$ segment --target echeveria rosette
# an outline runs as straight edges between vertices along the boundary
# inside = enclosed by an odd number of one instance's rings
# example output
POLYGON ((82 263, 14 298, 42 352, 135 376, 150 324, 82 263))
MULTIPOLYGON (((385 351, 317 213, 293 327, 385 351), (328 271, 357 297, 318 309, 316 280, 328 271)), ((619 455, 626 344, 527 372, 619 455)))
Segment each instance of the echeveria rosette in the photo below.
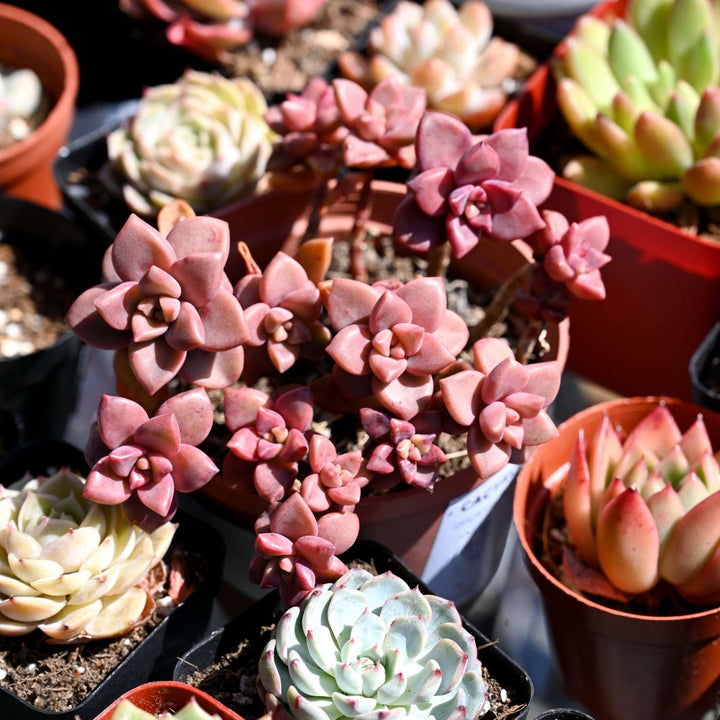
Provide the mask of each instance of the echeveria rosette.
POLYGON ((309 442, 308 460, 312 472, 304 477, 301 483, 300 493, 313 512, 323 512, 335 507, 351 509, 359 502, 362 488, 368 483, 368 477, 358 476, 362 463, 362 453, 358 450, 338 454, 336 447, 330 439, 318 434, 313 434, 309 442))
MULTIPOLYGON (((164 711, 159 715, 155 713, 148 712, 140 708, 128 699, 122 699, 117 705, 108 720, 162 720, 169 717, 164 711)), ((211 714, 202 708, 195 697, 191 696, 189 700, 176 712, 173 712, 172 717, 176 720, 217 720, 218 714, 211 714)))
POLYGON ((293 186, 315 182, 333 177, 339 168, 342 156, 342 144, 349 131, 342 124, 333 89, 322 77, 314 77, 309 82, 300 94, 288 94, 286 100, 268 109, 265 115, 265 120, 273 131, 279 136, 267 165, 272 182, 293 186))
POLYGON ((430 111, 423 116, 419 126, 416 141, 419 174, 408 183, 410 192, 398 207, 393 221, 395 238, 416 252, 426 252, 449 242, 456 257, 464 257, 484 236, 503 241, 525 238, 545 225, 537 207, 547 199, 552 188, 554 173, 544 161, 529 154, 526 129, 507 129, 476 139, 461 121, 447 114, 430 111))
POLYGON ((590 441, 580 432, 571 457, 563 494, 563 507, 569 535, 576 555, 583 564, 579 573, 567 552, 562 570, 582 591, 623 601, 652 590, 662 581, 668 582, 683 599, 698 605, 716 605, 720 600, 720 469, 701 415, 682 435, 669 407, 660 403, 640 421, 624 440, 606 414, 590 441))
MULTIPOLYGON (((261 274, 251 273, 242 278, 235 287, 235 294, 243 308, 248 331, 247 346, 251 348, 265 347, 270 361, 278 372, 283 373, 294 365, 304 346, 313 342, 320 345, 327 341, 327 330, 319 320, 322 309, 318 287, 308 278, 306 271, 298 262, 283 252, 278 252, 261 274)), ((248 366, 253 356, 248 352, 248 366)))
POLYGON ((345 166, 355 168, 370 168, 396 166, 412 168, 416 161, 414 143, 418 125, 426 107, 426 94, 424 89, 405 85, 395 78, 389 78, 373 88, 369 94, 359 85, 350 80, 337 79, 332 82, 338 108, 343 122, 349 131, 343 146, 343 155, 345 166))
POLYGON ((122 504, 128 516, 141 527, 154 528, 170 519, 177 509, 177 493, 192 493, 204 486, 219 471, 211 459, 197 447, 209 434, 213 421, 212 405, 205 391, 199 388, 175 395, 161 405, 152 417, 137 403, 126 398, 103 395, 98 410, 97 422, 88 441, 86 456, 91 467, 84 490, 84 497, 98 503, 110 505, 122 504))
POLYGON ((300 494, 293 491, 286 500, 271 507, 256 523, 255 555, 249 570, 250 579, 262 588, 278 587, 282 601, 289 606, 297 604, 320 583, 335 580, 347 571, 347 567, 336 555, 346 551, 356 540, 359 530, 359 521, 354 513, 331 513, 318 520, 300 494))
POLYGON ((441 416, 439 412, 433 411, 420 413, 410 422, 391 417, 384 413, 368 408, 362 408, 360 412, 361 421, 364 429, 374 442, 366 466, 368 471, 375 474, 372 481, 374 487, 389 488, 403 481, 409 485, 432 490, 439 473, 440 467, 447 459, 446 454, 435 444, 441 429, 441 416))
POLYGON ((506 465, 513 451, 519 451, 526 447, 539 445, 556 436, 557 430, 546 410, 558 392, 561 374, 555 362, 543 362, 525 366, 516 361, 508 344, 498 338, 483 338, 473 345, 474 370, 464 370, 439 380, 444 406, 454 421, 468 429, 467 450, 470 461, 478 476, 485 480, 506 465))
POLYGON ((127 350, 130 366, 135 377, 148 394, 152 395, 177 376, 193 384, 207 388, 223 388, 237 381, 242 371, 244 357, 242 345, 248 336, 241 306, 233 294, 231 285, 224 271, 229 252, 229 230, 226 222, 210 217, 187 218, 175 225, 166 238, 136 215, 131 215, 117 236, 110 249, 108 269, 111 275, 109 282, 91 288, 78 297, 69 310, 66 319, 71 328, 86 343, 104 349, 127 350))
POLYGON ((600 271, 612 258, 604 252, 609 242, 609 226, 605 216, 596 216, 571 225, 563 214, 545 209, 542 213, 545 226, 528 239, 529 244, 541 254, 543 266, 547 274, 553 281, 564 284, 570 293, 582 299, 601 300, 605 298, 605 289, 600 271))
POLYGON ((488 695, 474 637, 462 627, 462 619, 452 603, 435 595, 424 595, 390 572, 375 576, 360 567, 349 571, 332 585, 327 584, 312 592, 300 606, 292 607, 282 616, 260 658, 258 685, 268 710, 283 709, 289 718, 325 720, 361 717, 370 720, 410 718, 414 720, 476 718, 486 711, 488 695))
POLYGON ((427 405, 433 394, 433 376, 454 361, 467 342, 469 330, 460 316, 447 309, 447 299, 441 278, 417 278, 403 285, 398 283, 390 290, 383 282, 372 286, 358 281, 342 278, 333 280, 328 290, 322 294, 330 322, 337 333, 326 349, 336 364, 332 372, 340 389, 351 395, 373 394, 379 403, 400 419, 410 420, 427 405))
POLYGON ((306 387, 294 387, 282 390, 272 399, 261 390, 246 388, 228 388, 225 392, 224 404, 226 425, 233 435, 226 445, 230 451, 225 458, 223 470, 223 480, 231 487, 241 486, 258 494, 270 503, 281 500, 298 475, 298 462, 307 455, 309 447, 306 435, 313 418, 314 408, 311 390, 306 387))

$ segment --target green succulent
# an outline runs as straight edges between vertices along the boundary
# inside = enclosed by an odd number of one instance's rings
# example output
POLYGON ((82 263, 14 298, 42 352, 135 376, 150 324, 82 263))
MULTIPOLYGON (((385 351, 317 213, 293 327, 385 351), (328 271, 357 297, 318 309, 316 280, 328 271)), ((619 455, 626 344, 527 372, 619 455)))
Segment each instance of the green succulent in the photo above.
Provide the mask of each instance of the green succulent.
POLYGON ((687 198, 702 206, 720 205, 720 2, 716 0, 629 0, 625 18, 605 20, 592 16, 583 16, 566 42, 565 53, 552 65, 557 81, 557 101, 572 131, 596 155, 574 158, 563 171, 566 177, 612 197, 650 211, 670 210, 687 198))
POLYGON ((163 720, 166 718, 176 720, 217 720, 218 716, 214 714, 212 715, 203 710, 194 698, 191 698, 189 702, 181 709, 175 713, 164 712, 158 715, 147 712, 139 708, 130 701, 126 700, 121 701, 116 708, 111 716, 110 720, 163 720))
POLYGON ((390 572, 375 576, 358 568, 351 570, 332 585, 327 584, 315 590, 298 606, 291 607, 282 617, 261 656, 259 664, 259 687, 269 712, 281 708, 283 713, 299 720, 333 720, 344 718, 374 720, 475 718, 488 707, 487 693, 474 637, 463 628, 461 618, 453 603, 432 595, 424 595, 390 572))

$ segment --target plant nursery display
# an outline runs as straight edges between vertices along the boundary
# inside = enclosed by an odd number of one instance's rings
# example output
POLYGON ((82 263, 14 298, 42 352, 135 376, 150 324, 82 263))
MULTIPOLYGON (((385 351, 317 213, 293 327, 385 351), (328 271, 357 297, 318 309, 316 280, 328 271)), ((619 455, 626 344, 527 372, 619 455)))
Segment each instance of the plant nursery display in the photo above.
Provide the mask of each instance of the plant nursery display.
POLYGON ((716 415, 701 416, 698 407, 675 399, 649 398, 620 399, 588 408, 561 425, 558 438, 537 453, 521 471, 515 502, 515 520, 532 574, 541 591, 567 690, 601 718, 658 718, 699 717, 712 702, 720 680, 711 640, 717 637, 718 599, 717 560, 720 469, 712 448, 720 428, 716 415), (668 672, 677 679, 668 688, 663 681, 668 672))

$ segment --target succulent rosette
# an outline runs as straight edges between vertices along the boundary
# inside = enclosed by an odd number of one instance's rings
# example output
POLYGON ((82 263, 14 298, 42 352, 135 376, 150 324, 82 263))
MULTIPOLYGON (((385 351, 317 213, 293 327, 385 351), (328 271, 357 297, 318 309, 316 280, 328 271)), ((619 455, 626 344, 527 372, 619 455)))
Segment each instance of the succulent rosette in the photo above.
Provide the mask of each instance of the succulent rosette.
POLYGON ((147 575, 162 559, 170 544, 177 526, 167 522, 150 534, 133 525, 120 507, 97 505, 84 497, 85 484, 79 476, 64 469, 50 477, 25 478, 6 488, 0 487, 0 635, 20 636, 38 629, 56 643, 77 643, 85 640, 114 637, 127 633, 150 617, 155 607, 153 597, 142 584, 147 575))
POLYGON ((97 419, 86 448, 86 456, 92 468, 85 485, 84 496, 95 502, 111 505, 123 504, 127 515, 137 524, 146 528, 155 527, 173 517, 177 506, 177 493, 194 492, 206 484, 219 471, 211 459, 197 447, 209 434, 213 421, 212 405, 204 390, 196 389, 175 395, 161 405, 151 418, 138 403, 125 398, 103 395, 99 406, 97 419))
POLYGON ((309 448, 306 435, 313 418, 314 409, 311 390, 306 387, 292 387, 282 389, 272 398, 260 390, 245 387, 241 388, 228 388, 225 393, 225 423, 233 435, 226 445, 230 451, 226 456, 223 469, 223 480, 231 487, 238 486, 253 490, 270 503, 280 501, 298 474, 298 461, 305 457, 309 448))
POLYGON ((529 154, 526 128, 502 130, 477 140, 462 122, 447 114, 428 111, 419 124, 416 142, 419 174, 407 184, 411 191, 398 207, 393 221, 395 237, 403 244, 418 252, 426 252, 449 241, 456 258, 464 256, 485 236, 498 240, 508 241, 527 237, 545 224, 537 208, 550 195, 555 174, 544 161, 529 154))
POLYGON ((472 348, 475 369, 461 371, 440 379, 440 387, 444 406, 454 421, 468 429, 467 450, 471 464, 481 478, 487 478, 505 466, 514 451, 541 444, 557 435, 557 430, 546 410, 557 394, 560 383, 560 373, 555 362, 545 362, 523 365, 516 361, 508 344, 498 338, 483 338, 475 343, 472 348))
POLYGON ((396 78, 389 78, 373 88, 369 94, 359 85, 349 80, 337 79, 332 82, 338 108, 343 122, 350 132, 344 140, 343 152, 345 165, 354 168, 374 168, 390 166, 413 167, 416 161, 414 142, 419 122, 426 108, 426 94, 422 88, 404 86, 396 78))
POLYGON ((327 584, 313 591, 300 606, 291 607, 279 621, 259 663, 259 686, 269 712, 281 707, 290 718, 341 719, 359 717, 377 720, 384 718, 477 718, 486 708, 488 696, 474 637, 463 628, 461 617, 451 602, 410 588, 402 579, 389 572, 375 576, 362 569, 352 569, 332 585, 327 584))
MULTIPOLYGON (((123 699, 117 705, 109 719, 110 720, 160 720, 169 717, 165 712, 160 715, 148 712, 136 706, 129 699, 123 699)), ((204 710, 192 696, 189 701, 181 708, 177 712, 173 712, 172 717, 176 720, 217 720, 218 715, 209 713, 204 710)))
POLYGON ((432 397, 434 385, 432 375, 446 368, 463 349, 468 338, 468 329, 461 317, 447 308, 447 300, 442 280, 438 278, 418 278, 390 290, 382 283, 372 286, 355 280, 339 278, 324 288, 323 297, 330 323, 337 333, 326 349, 336 364, 332 372, 341 390, 352 395, 373 394, 379 403, 400 419, 409 420, 425 407, 432 397))
POLYGON ((578 573, 573 563, 564 562, 563 569, 587 592, 624 599, 649 591, 665 580, 684 600, 701 605, 717 605, 720 597, 720 470, 701 416, 682 434, 668 407, 659 403, 624 439, 606 415, 594 436, 587 441, 582 431, 578 436, 564 484, 563 506, 568 531, 578 559, 588 567, 578 573), (588 568, 597 569, 595 575, 588 575, 588 568))
POLYGON ((189 383, 208 388, 226 387, 238 379, 243 367, 243 350, 241 345, 247 338, 247 330, 241 307, 224 272, 224 266, 229 253, 229 233, 227 223, 210 217, 187 218, 173 227, 166 238, 136 215, 131 215, 111 246, 107 270, 110 275, 109 282, 91 288, 77 298, 68 312, 66 320, 75 333, 88 344, 105 349, 127 350, 131 370, 145 391, 152 395, 178 375, 189 383))
POLYGON ((263 117, 267 107, 262 92, 246 78, 227 79, 217 74, 188 70, 176 82, 146 89, 134 117, 107 136, 108 157, 117 176, 121 179, 123 196, 131 209, 143 217, 154 217, 160 208, 175 199, 186 200, 198 214, 216 209, 230 200, 249 192, 264 173, 272 144, 272 134, 263 117))

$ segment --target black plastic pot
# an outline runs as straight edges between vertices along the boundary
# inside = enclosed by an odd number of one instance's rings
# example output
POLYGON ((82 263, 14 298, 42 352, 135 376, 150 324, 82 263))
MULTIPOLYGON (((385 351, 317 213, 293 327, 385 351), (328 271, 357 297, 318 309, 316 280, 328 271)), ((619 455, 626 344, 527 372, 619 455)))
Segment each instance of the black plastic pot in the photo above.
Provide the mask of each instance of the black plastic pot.
MULTIPOLYGON (((219 588, 225 551, 224 541, 216 530, 181 509, 174 520, 180 523, 171 547, 178 547, 203 558, 207 565, 203 580, 190 596, 167 617, 160 622, 138 646, 77 706, 69 710, 60 712, 37 709, 0 686, 0 717, 9 720, 40 720, 47 717, 56 720, 91 720, 123 693, 145 682, 170 678, 176 659, 207 631, 212 602, 219 588)), ((29 471, 34 474, 47 473, 53 469, 65 466, 84 474, 88 470, 82 452, 73 446, 59 442, 38 442, 27 444, 0 463, 0 476, 5 485, 12 483, 29 471)))
POLYGON ((694 402, 700 405, 716 411, 720 411, 720 321, 711 329, 692 356, 689 365, 689 372, 694 402))
POLYGON ((576 709, 564 708, 560 708, 546 711, 537 716, 534 720, 594 720, 593 717, 582 711, 576 709))
MULTIPOLYGON (((277 591, 272 591, 263 597, 239 616, 201 641, 179 659, 173 675, 174 680, 191 684, 190 677, 198 670, 204 670, 228 653, 236 650, 241 642, 246 639, 259 638, 262 628, 276 621, 284 609, 281 605, 277 591)), ((520 706, 517 711, 503 716, 503 720, 521 720, 527 717, 528 708, 533 692, 532 683, 528 675, 499 648, 463 618, 464 628, 475 637, 478 648, 478 657, 488 672, 507 692, 510 699, 509 706, 520 706)), ((360 539, 342 558, 347 563, 353 560, 360 560, 371 563, 379 574, 389 570, 403 579, 412 587, 418 586, 422 592, 428 594, 433 593, 399 558, 379 543, 360 539)), ((484 720, 493 720, 495 714, 489 713, 484 716, 484 720)))
MULTIPOLYGON (((0 359, 0 407, 17 414, 23 426, 26 439, 62 436, 68 418, 73 408, 77 386, 77 371, 82 343, 69 329, 51 346, 23 356, 0 359)), ((28 262, 35 260, 50 264, 69 289, 76 295, 100 281, 103 248, 91 232, 85 232, 65 216, 28 202, 8 197, 0 197, 0 242, 11 244, 21 249, 28 262)))
POLYGON ((0 409, 0 461, 19 447, 23 440, 23 435, 24 431, 22 422, 17 414, 5 409, 0 409))

